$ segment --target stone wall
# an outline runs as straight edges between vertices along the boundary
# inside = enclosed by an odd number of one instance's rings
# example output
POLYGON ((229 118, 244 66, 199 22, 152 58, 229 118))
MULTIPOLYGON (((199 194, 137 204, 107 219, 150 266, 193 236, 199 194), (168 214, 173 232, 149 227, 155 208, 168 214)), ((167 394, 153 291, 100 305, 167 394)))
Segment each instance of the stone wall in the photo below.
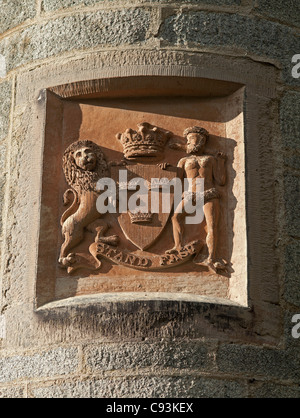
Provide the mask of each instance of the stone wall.
MULTIPOLYGON (((292 57, 300 52, 300 3, 296 1, 267 0, 133 0, 129 2, 121 0, 3 0, 1 4, 0 27, 0 208, 2 215, 0 222, 1 263, 0 360, 0 397, 300 397, 300 339, 292 338, 292 317, 300 312, 300 262, 299 225, 300 80, 292 77, 292 57), (39 138, 31 136, 33 99, 38 100, 40 89, 87 79, 100 78, 101 72, 110 67, 117 74, 120 68, 143 68, 146 64, 167 69, 173 66, 206 67, 206 62, 226 71, 233 66, 249 75, 253 71, 253 85, 260 85, 265 74, 275 74, 274 92, 264 117, 272 120, 273 132, 264 132, 264 125, 261 121, 259 128, 264 133, 266 144, 274 155, 273 183, 263 186, 273 190, 274 206, 270 208, 276 238, 269 247, 276 268, 268 273, 279 285, 279 299, 268 303, 268 323, 271 327, 279 309, 280 333, 270 345, 228 337, 228 318, 216 319, 219 338, 195 332, 194 310, 171 309, 167 303, 161 311, 154 305, 150 311, 141 303, 129 308, 122 304, 106 305, 100 309, 90 304, 88 314, 89 322, 82 319, 80 308, 76 307, 60 312, 52 310, 42 315, 34 310, 34 295, 27 274, 29 261, 26 255, 27 247, 32 244, 28 237, 33 201, 28 198, 38 192, 31 190, 27 175, 29 170, 38 170, 31 149, 39 138)), ((265 338, 270 332, 267 326, 256 332, 265 338)), ((205 318, 206 312, 204 307, 200 314, 205 318)))

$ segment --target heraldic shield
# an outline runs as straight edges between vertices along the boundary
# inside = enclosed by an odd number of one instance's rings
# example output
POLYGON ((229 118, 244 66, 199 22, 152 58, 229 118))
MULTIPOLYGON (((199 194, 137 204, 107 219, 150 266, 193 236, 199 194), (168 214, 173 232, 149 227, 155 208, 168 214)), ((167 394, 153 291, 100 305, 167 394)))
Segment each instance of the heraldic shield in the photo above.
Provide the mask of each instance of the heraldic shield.
POLYGON ((127 206, 128 210, 118 214, 118 222, 126 238, 132 242, 135 246, 141 250, 146 250, 154 244, 163 231, 170 217, 174 204, 174 179, 180 177, 181 169, 174 167, 170 167, 165 171, 157 165, 147 165, 137 164, 124 167, 111 167, 111 177, 119 186, 120 193, 126 189, 127 206), (143 192, 137 183, 143 181, 143 192), (136 200, 138 207, 131 207, 136 200), (128 180, 124 183, 120 184, 120 179, 128 180))

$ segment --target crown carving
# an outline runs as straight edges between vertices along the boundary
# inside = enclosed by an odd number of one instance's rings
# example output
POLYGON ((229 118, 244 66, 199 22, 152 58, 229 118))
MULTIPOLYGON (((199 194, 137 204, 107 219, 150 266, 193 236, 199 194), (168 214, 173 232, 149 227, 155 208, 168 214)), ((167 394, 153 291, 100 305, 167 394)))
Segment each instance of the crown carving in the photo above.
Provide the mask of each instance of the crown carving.
POLYGON ((139 130, 134 130, 130 128, 123 133, 117 134, 117 138, 121 143, 123 147, 124 156, 126 159, 133 160, 143 157, 150 157, 155 158, 162 157, 164 153, 164 149, 167 142, 171 136, 171 132, 170 132, 146 122, 144 122, 137 125, 139 130))
POLYGON ((153 218, 153 214, 151 213, 147 213, 137 212, 135 213, 129 212, 129 214, 131 221, 132 224, 141 223, 152 223, 153 218))

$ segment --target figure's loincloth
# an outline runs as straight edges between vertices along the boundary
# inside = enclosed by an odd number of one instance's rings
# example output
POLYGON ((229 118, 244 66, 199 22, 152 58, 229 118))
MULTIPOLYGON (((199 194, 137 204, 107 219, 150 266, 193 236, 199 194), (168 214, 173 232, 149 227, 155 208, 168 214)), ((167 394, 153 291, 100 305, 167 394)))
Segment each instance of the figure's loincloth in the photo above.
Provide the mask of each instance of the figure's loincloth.
POLYGON ((199 199, 204 197, 204 204, 214 199, 218 199, 222 196, 220 196, 220 192, 215 188, 211 188, 204 191, 204 195, 203 197, 203 192, 186 192, 182 195, 186 201, 191 201, 195 206, 196 202, 199 202, 199 199))
POLYGON ((219 191, 215 188, 210 188, 212 189, 205 190, 204 193, 204 204, 214 199, 220 199, 221 196, 219 191))

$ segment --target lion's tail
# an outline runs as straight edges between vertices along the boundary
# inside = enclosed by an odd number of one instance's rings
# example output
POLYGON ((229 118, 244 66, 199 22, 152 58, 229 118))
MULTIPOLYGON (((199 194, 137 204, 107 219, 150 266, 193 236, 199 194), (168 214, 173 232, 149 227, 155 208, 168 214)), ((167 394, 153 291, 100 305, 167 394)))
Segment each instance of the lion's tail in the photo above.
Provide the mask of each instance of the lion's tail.
POLYGON ((62 226, 63 224, 67 218, 71 216, 76 210, 78 206, 79 202, 79 200, 77 192, 72 189, 68 189, 64 194, 63 198, 63 202, 65 206, 69 204, 70 204, 71 200, 69 196, 71 192, 73 196, 73 199, 71 205, 63 214, 60 222, 62 226))

